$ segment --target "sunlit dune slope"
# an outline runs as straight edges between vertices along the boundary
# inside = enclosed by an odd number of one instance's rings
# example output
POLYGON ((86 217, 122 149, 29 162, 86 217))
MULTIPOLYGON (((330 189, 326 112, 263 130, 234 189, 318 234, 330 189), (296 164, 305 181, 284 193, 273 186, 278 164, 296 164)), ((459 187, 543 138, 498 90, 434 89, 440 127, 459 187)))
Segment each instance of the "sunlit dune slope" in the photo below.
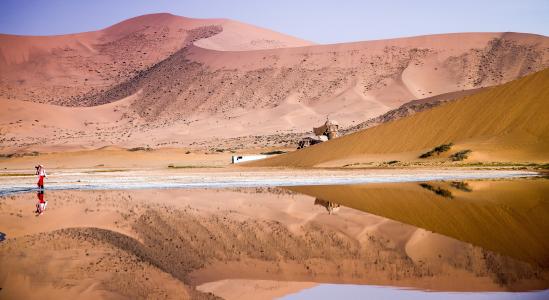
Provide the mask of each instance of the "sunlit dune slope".
POLYGON ((453 142, 457 145, 453 149, 467 148, 473 151, 472 159, 510 161, 549 161, 549 68, 526 77, 438 107, 415 115, 346 136, 302 150, 248 164, 255 166, 288 166, 297 167, 324 166, 345 161, 367 161, 372 156, 383 154, 396 159, 411 153, 417 157, 421 152, 443 143, 453 142))

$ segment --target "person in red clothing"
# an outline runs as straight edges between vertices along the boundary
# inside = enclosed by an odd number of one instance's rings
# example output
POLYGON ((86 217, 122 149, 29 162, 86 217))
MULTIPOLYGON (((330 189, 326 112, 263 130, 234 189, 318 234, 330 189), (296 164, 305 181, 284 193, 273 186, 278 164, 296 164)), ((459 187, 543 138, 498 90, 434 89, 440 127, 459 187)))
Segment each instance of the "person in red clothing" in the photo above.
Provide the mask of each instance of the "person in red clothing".
POLYGON ((45 169, 42 165, 38 164, 40 165, 35 166, 36 171, 36 175, 39 177, 38 180, 37 184, 39 189, 44 189, 44 178, 48 176, 47 175, 45 169))

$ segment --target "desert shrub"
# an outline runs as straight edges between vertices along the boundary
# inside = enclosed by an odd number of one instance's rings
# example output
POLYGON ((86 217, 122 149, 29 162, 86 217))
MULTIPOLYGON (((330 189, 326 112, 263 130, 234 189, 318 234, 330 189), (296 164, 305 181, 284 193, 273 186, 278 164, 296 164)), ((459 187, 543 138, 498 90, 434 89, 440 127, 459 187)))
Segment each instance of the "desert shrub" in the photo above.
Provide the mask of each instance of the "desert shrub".
POLYGON ((128 151, 132 152, 141 151, 152 151, 152 148, 148 147, 136 147, 128 149, 128 151))
POLYGON ((549 169, 549 164, 542 164, 538 166, 540 169, 549 169))
POLYGON ((401 162, 397 160, 391 160, 393 161, 389 161, 386 163, 390 165, 391 164, 395 164, 401 162))
POLYGON ((19 157, 32 156, 38 156, 39 154, 39 152, 35 151, 31 152, 17 153, 4 154, 0 154, 0 157, 5 158, 19 157))
POLYGON ((434 154, 439 155, 442 153, 447 151, 450 150, 453 145, 453 143, 449 143, 447 144, 442 144, 433 148, 433 149, 420 155, 419 158, 427 158, 433 156, 434 154))
POLYGON ((455 153, 450 156, 451 160, 454 161, 461 161, 467 159, 469 155, 472 151, 468 149, 464 150, 462 150, 455 153))
POLYGON ((453 145, 453 143, 449 143, 447 144, 443 144, 436 147, 432 150, 438 154, 448 151, 453 145))
POLYGON ((426 152, 420 155, 419 158, 426 158, 431 157, 434 153, 433 151, 430 151, 426 152))
POLYGON ((283 154, 288 152, 285 151, 277 150, 273 150, 275 151, 263 152, 259 154, 266 155, 270 155, 283 154))

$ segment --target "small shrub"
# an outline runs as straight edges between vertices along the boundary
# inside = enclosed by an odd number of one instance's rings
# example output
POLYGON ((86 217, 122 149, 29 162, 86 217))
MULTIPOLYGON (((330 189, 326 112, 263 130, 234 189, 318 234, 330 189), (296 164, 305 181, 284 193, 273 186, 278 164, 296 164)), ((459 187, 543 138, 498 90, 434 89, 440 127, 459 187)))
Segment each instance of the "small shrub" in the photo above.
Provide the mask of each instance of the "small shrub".
POLYGON ((549 169, 549 164, 542 164, 538 166, 538 168, 543 169, 549 169))
POLYGON ((450 157, 452 161, 462 161, 468 158, 469 155, 472 151, 468 149, 460 151, 459 151, 451 155, 450 157))
POLYGON ((438 154, 448 151, 453 145, 453 143, 449 143, 447 144, 443 144, 436 147, 432 150, 438 154))
POLYGON ((434 154, 439 155, 442 153, 447 151, 450 150, 453 145, 453 143, 449 143, 447 144, 442 144, 436 147, 429 151, 420 155, 419 158, 427 158, 433 156, 434 154))
POLYGON ((425 153, 424 153, 419 156, 419 158, 426 158, 431 157, 434 153, 433 151, 429 151, 425 153))
POLYGON ((19 157, 32 156, 38 156, 40 153, 36 151, 32 151, 34 152, 15 153, 5 154, 0 154, 0 157, 5 158, 19 157))
POLYGON ((398 163, 401 162, 397 160, 393 160, 386 163, 389 164, 389 165, 398 163))
POLYGON ((263 152, 259 154, 266 155, 270 155, 283 154, 288 152, 285 151, 277 150, 273 150, 275 151, 263 152))
POLYGON ((148 147, 136 147, 128 149, 128 151, 132 152, 141 151, 152 151, 152 148, 148 147))

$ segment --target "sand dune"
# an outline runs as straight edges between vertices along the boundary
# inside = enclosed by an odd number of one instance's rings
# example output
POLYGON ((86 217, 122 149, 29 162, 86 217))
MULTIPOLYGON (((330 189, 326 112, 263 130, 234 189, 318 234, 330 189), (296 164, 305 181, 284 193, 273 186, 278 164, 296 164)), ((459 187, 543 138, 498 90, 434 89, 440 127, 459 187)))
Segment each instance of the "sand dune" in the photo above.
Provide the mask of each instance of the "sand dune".
POLYGON ((376 160, 381 158, 386 160, 415 159, 422 153, 437 145, 452 142, 456 144, 453 151, 464 149, 472 150, 471 161, 531 161, 544 162, 549 161, 549 107, 549 69, 542 71, 517 80, 414 115, 346 136, 302 150, 249 164, 253 166, 340 166, 346 164, 376 160))
POLYGON ((312 43, 268 30, 226 19, 193 19, 163 13, 147 15, 133 18, 98 31, 56 36, 21 36, 0 34, 0 95, 8 99, 15 99, 45 103, 67 104, 71 98, 83 93, 98 92, 118 83, 126 81, 142 71, 165 59, 178 50, 200 39, 201 47, 219 50, 244 50, 304 46, 312 43), (213 35, 206 33, 212 30, 216 33, 212 40, 207 39, 213 35))
MULTIPOLYGON (((517 33, 469 33, 447 34, 330 45, 317 45, 268 30, 225 19, 193 19, 165 14, 155 14, 133 18, 99 31, 59 36, 39 37, 0 35, 0 106, 19 106, 17 111, 27 115, 25 107, 15 100, 74 107, 97 106, 132 98, 132 103, 118 110, 124 119, 112 126, 98 129, 110 132, 103 137, 74 141, 80 135, 93 136, 97 126, 77 130, 63 124, 63 118, 59 118, 59 129, 71 138, 45 133, 38 144, 31 129, 26 132, 7 125, 1 126, 9 137, 3 144, 4 152, 75 143, 86 148, 111 144, 125 147, 142 146, 151 136, 156 139, 147 143, 155 147, 199 143, 213 145, 221 139, 249 136, 273 136, 246 142, 236 141, 229 147, 292 146, 300 136, 329 115, 345 126, 353 126, 392 110, 409 101, 500 84, 549 67, 549 39, 545 36, 517 33)), ((44 107, 46 112, 58 110, 44 107)), ((100 118, 88 122, 101 123, 100 118)), ((0 123, 10 123, 0 118, 0 123)))

